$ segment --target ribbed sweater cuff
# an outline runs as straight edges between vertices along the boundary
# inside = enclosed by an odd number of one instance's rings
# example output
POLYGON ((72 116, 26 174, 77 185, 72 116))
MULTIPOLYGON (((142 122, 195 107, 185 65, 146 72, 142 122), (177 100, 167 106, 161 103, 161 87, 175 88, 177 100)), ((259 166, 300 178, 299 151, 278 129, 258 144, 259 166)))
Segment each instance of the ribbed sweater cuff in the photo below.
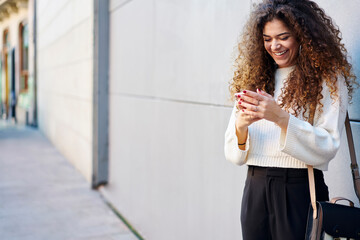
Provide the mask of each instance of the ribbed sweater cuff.
POLYGON ((281 130, 280 139, 280 151, 292 155, 291 153, 297 152, 298 143, 298 133, 303 131, 302 130, 306 128, 306 126, 304 126, 305 122, 301 120, 290 114, 289 123, 288 121, 287 131, 281 130))
POLYGON ((228 160, 238 165, 243 165, 246 161, 246 160, 248 153, 250 141, 250 139, 249 130, 248 133, 245 148, 245 150, 243 150, 239 149, 237 136, 235 127, 234 127, 231 132, 231 136, 228 140, 228 144, 225 145, 225 152, 227 157, 228 155, 228 160))
POLYGON ((314 146, 317 144, 315 139, 315 135, 312 126, 307 122, 299 119, 292 115, 290 115, 289 121, 286 133, 281 133, 280 139, 284 139, 280 144, 280 150, 285 153, 307 164, 310 164, 316 166, 324 164, 322 160, 323 156, 319 155, 319 150, 314 151, 314 146))

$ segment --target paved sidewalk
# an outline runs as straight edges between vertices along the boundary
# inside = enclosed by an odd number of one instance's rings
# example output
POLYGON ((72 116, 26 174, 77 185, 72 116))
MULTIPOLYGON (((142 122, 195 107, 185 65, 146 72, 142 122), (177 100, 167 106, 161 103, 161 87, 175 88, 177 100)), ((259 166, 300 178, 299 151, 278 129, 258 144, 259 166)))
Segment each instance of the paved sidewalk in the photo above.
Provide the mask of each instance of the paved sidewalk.
POLYGON ((31 128, 17 127, 0 120, 0 240, 138 240, 110 209, 97 191, 91 190, 90 185, 82 176, 49 142, 39 131, 31 128))

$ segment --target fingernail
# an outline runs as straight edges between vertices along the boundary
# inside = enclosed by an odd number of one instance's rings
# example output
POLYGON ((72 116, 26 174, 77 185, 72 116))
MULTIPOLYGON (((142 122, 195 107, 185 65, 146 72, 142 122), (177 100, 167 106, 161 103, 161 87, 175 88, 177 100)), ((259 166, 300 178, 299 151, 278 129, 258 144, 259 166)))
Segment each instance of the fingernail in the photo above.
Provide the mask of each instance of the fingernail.
POLYGON ((243 93, 246 93, 246 91, 243 91, 243 93))
POLYGON ((242 112, 244 112, 244 109, 242 109, 242 112))
POLYGON ((239 104, 241 104, 241 101, 239 101, 239 104))

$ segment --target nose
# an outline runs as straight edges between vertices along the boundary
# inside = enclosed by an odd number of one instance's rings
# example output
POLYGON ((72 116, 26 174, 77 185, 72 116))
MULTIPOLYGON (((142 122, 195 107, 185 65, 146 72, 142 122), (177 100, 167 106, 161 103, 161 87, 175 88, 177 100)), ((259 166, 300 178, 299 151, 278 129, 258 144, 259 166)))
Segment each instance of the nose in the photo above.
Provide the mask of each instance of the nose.
POLYGON ((281 47, 280 43, 278 41, 274 40, 273 42, 272 40, 271 49, 273 51, 275 51, 280 49, 281 47))

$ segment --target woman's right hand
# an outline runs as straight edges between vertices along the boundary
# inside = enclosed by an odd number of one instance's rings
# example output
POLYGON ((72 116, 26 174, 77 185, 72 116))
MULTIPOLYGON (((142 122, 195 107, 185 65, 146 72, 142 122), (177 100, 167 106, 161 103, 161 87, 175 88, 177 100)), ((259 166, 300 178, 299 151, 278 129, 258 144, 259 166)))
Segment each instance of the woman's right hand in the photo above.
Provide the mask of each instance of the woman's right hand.
MULTIPOLYGON (((248 126, 257 121, 261 119, 259 118, 254 118, 250 115, 244 112, 245 107, 244 107, 240 104, 241 102, 241 100, 239 100, 241 93, 236 93, 235 96, 237 100, 237 107, 238 111, 236 113, 236 122, 235 124, 237 131, 242 131, 247 130, 248 126)), ((247 102, 249 104, 253 104, 248 102, 247 102)))
POLYGON ((248 132, 248 126, 257 121, 261 119, 259 118, 254 118, 243 110, 246 108, 240 104, 241 102, 240 97, 239 99, 240 93, 236 93, 235 96, 237 100, 237 106, 235 128, 236 126, 236 133, 238 140, 239 145, 239 149, 244 150, 246 149, 245 143, 246 143, 248 132))

